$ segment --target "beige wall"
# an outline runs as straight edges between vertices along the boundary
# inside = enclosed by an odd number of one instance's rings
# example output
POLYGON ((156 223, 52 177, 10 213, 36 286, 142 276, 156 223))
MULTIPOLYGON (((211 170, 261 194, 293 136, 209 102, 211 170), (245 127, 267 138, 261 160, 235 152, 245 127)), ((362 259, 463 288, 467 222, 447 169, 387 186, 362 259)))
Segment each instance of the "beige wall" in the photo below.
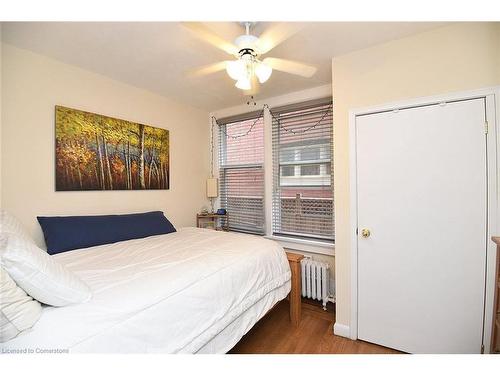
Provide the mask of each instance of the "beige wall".
POLYGON ((195 213, 206 203, 205 194, 205 180, 208 174, 208 152, 209 128, 207 124, 208 113, 157 95, 57 61, 5 44, 2 52, 2 109, 2 192, 3 208, 13 213, 25 224, 40 244, 44 242, 35 215, 123 213, 151 210, 163 210, 176 226, 195 225, 195 213), (54 173, 54 107, 57 104, 165 128, 170 131, 171 183, 170 190, 156 191, 70 192, 55 192, 54 173))
POLYGON ((335 58, 332 63, 334 112, 334 159, 336 226, 336 251, 337 323, 349 326, 350 320, 350 238, 349 203, 348 112, 352 109, 410 98, 426 96, 462 90, 476 89, 500 84, 500 23, 468 23, 451 25, 413 36, 393 41, 335 58))

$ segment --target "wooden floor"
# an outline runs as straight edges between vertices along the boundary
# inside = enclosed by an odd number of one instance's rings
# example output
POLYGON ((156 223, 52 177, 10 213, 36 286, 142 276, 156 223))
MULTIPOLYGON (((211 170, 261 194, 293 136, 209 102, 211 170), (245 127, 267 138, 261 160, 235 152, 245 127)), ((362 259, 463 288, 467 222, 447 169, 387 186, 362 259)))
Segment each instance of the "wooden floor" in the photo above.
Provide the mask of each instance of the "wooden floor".
POLYGON ((333 335, 334 311, 325 311, 317 304, 302 302, 302 318, 300 326, 296 328, 292 327, 289 320, 289 306, 287 300, 283 300, 251 329, 229 353, 234 354, 394 354, 400 352, 387 348, 361 341, 355 341, 333 335))

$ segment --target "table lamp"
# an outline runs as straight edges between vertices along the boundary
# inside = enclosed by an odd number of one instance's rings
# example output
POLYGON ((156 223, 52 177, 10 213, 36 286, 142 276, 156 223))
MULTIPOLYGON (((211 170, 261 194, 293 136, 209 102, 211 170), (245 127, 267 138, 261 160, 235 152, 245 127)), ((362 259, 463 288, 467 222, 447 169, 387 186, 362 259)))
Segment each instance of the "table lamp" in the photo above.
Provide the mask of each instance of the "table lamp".
POLYGON ((214 199, 218 197, 218 179, 213 177, 207 179, 206 186, 206 193, 208 198, 210 198, 211 204, 211 212, 213 215, 214 211, 214 199))

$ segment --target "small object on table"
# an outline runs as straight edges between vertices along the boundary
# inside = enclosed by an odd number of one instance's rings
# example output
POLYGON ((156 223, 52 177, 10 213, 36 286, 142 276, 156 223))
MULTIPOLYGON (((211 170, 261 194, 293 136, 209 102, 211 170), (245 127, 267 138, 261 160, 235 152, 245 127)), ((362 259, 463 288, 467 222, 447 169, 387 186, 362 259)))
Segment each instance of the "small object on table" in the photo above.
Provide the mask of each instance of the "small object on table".
POLYGON ((229 230, 229 218, 227 213, 223 215, 215 214, 210 214, 198 213, 196 219, 197 217, 197 227, 200 228, 212 229, 216 230, 227 231, 229 230))

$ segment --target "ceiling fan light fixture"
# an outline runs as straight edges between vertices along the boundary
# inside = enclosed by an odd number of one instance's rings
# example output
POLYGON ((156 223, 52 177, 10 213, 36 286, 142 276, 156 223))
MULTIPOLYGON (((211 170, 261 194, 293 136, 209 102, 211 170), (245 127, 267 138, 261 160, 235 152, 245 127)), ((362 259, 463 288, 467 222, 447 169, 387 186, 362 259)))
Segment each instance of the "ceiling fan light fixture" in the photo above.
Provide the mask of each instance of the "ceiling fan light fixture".
POLYGON ((238 60, 228 61, 226 63, 226 71, 229 76, 234 80, 239 80, 245 77, 246 77, 246 66, 245 62, 239 59, 238 60))
POLYGON ((288 59, 267 57, 263 58, 262 56, 297 32, 302 27, 287 23, 282 23, 271 27, 266 30, 258 37, 249 33, 255 23, 249 22, 244 22, 245 34, 240 36, 232 43, 227 41, 200 23, 189 22, 185 25, 200 38, 231 55, 235 59, 230 61, 223 61, 200 68, 196 72, 197 76, 205 75, 225 70, 232 80, 236 81, 235 86, 240 89, 247 90, 258 89, 259 85, 268 81, 274 70, 309 78, 316 73, 317 67, 288 59))
POLYGON ((270 77, 272 73, 272 68, 264 63, 262 62, 258 62, 256 67, 255 69, 255 73, 260 83, 263 83, 267 81, 270 77))
POLYGON ((249 79, 247 78, 242 78, 237 81, 235 85, 238 89, 245 90, 250 90, 251 88, 251 83, 249 79))

